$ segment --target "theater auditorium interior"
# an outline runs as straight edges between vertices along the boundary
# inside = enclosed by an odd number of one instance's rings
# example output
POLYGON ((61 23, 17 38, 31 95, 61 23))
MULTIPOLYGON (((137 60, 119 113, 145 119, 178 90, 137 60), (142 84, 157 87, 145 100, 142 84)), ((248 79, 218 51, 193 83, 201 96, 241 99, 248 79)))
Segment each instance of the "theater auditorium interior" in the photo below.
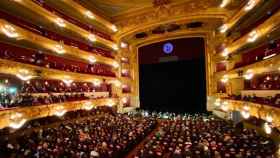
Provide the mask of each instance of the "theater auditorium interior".
POLYGON ((0 158, 280 158, 280 0, 0 0, 0 158))

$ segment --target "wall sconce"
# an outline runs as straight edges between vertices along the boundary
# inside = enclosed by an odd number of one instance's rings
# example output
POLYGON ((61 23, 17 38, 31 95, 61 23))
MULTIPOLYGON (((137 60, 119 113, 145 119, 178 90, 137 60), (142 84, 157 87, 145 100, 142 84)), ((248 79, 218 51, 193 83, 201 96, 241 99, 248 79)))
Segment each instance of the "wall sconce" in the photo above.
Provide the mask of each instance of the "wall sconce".
POLYGON ((64 76, 66 77, 62 80, 67 86, 71 86, 71 83, 74 81, 68 76, 64 76))
POLYGON ((258 34, 256 30, 253 31, 249 33, 249 37, 248 37, 247 41, 251 43, 257 40, 258 36, 258 34))
POLYGON ((266 134, 271 134, 272 133, 272 129, 270 125, 268 125, 270 124, 266 122, 265 124, 264 122, 264 130, 266 134))
POLYGON ((118 80, 114 80, 113 83, 116 87, 120 87, 121 86, 121 82, 118 80))
POLYGON ((256 4, 256 1, 254 0, 249 0, 245 6, 244 10, 247 11, 248 11, 254 8, 256 4))
POLYGON ((223 8, 227 6, 230 2, 232 0, 223 0, 221 4, 220 5, 221 8, 223 8))
POLYGON ((90 34, 89 33, 88 38, 91 42, 96 42, 96 38, 94 34, 90 34))
POLYGON ((2 32, 8 37, 11 38, 15 38, 19 37, 19 35, 14 27, 10 25, 6 24, 5 25, 1 27, 2 32))
POLYGON ((11 115, 10 119, 11 121, 9 125, 9 127, 13 128, 14 129, 18 129, 24 125, 27 120, 28 119, 23 118, 23 115, 20 113, 16 112, 15 114, 11 115))
POLYGON ((128 98, 127 97, 123 97, 122 100, 122 101, 125 105, 128 101, 128 98))
POLYGON ((229 110, 228 104, 223 103, 221 106, 221 109, 226 112, 229 110))
POLYGON ((249 113, 250 109, 248 106, 245 106, 241 112, 242 115, 244 119, 248 119, 250 116, 250 111, 249 113))
POLYGON ((225 48, 222 53, 223 58, 224 57, 227 57, 229 55, 229 51, 228 48, 225 48))
POLYGON ((83 13, 87 16, 87 17, 91 19, 95 19, 95 17, 91 11, 88 10, 83 13))
POLYGON ((88 111, 92 110, 94 106, 91 102, 86 102, 85 104, 84 102, 83 109, 84 109, 88 111))
POLYGON ((217 99, 216 99, 215 103, 214 103, 216 107, 222 106, 221 105, 221 99, 219 98, 217 99))
POLYGON ((111 28, 111 29, 113 32, 117 32, 118 30, 117 26, 116 25, 112 25, 111 28))
POLYGON ((92 83, 95 85, 93 86, 98 86, 98 88, 101 84, 101 81, 98 79, 94 79, 92 83))
POLYGON ((247 80, 251 80, 254 76, 254 74, 252 70, 248 70, 246 74, 242 76, 247 80))
POLYGON ((27 81, 34 77, 34 75, 33 77, 27 69, 20 69, 18 73, 16 75, 18 78, 24 81, 27 81))
POLYGON ((113 100, 109 100, 107 103, 107 104, 109 107, 113 107, 115 104, 115 102, 113 100))
POLYGON ((54 46, 55 53, 56 52, 59 54, 64 54, 66 52, 63 46, 63 44, 58 44, 54 46))
POLYGON ((58 17, 58 18, 55 19, 55 23, 60 27, 65 27, 66 25, 63 19, 58 17))
POLYGON ((119 63, 115 61, 115 63, 114 61, 112 66, 115 68, 118 68, 119 67, 119 63))
POLYGON ((95 57, 94 56, 90 56, 89 59, 90 63, 92 64, 96 62, 97 61, 95 57))
POLYGON ((225 33, 228 29, 228 25, 227 24, 223 24, 219 29, 220 33, 225 33))
POLYGON ((122 41, 120 45, 122 49, 123 48, 127 48, 128 46, 128 44, 123 42, 122 41))
POLYGON ((224 75, 221 80, 222 83, 226 83, 230 80, 229 79, 228 75, 224 75))
POLYGON ((266 121, 269 123, 272 123, 273 119, 273 117, 272 116, 268 114, 266 117, 266 121))
POLYGON ((63 108, 65 107, 61 107, 57 108, 57 109, 54 114, 55 115, 59 117, 62 117, 67 111, 63 108))
POLYGON ((120 50, 119 49, 118 45, 117 44, 113 44, 112 48, 116 51, 120 50))

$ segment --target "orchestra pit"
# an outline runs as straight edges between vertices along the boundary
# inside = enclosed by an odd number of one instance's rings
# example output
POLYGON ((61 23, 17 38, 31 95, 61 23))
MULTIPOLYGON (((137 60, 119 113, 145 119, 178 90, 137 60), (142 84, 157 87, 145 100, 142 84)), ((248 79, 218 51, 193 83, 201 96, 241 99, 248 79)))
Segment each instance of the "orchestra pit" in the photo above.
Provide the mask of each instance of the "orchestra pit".
POLYGON ((68 0, 0 0, 0 158, 280 158, 280 0, 68 0))

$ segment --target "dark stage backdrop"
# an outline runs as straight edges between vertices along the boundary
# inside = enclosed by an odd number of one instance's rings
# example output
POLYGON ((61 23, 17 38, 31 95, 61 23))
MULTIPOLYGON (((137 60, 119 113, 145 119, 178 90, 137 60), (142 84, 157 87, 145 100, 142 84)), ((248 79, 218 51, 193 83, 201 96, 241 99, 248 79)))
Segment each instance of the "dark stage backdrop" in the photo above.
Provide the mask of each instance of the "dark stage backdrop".
POLYGON ((145 47, 145 49, 139 49, 139 53, 140 69, 139 71, 140 75, 140 104, 142 109, 156 110, 161 111, 170 111, 179 113, 188 112, 206 112, 206 89, 205 70, 204 47, 204 41, 200 38, 194 38, 192 39, 182 39, 170 41, 176 49, 170 54, 168 56, 173 56, 170 61, 162 62, 161 58, 166 56, 162 51, 162 47, 166 42, 157 43, 145 47), (154 60, 146 60, 143 54, 148 52, 154 60), (150 47, 153 52, 149 51, 148 47, 150 47), (153 56, 154 51, 156 51, 155 53, 157 57, 153 56), (174 62, 174 56, 178 57, 174 62), (180 41, 177 44, 176 41, 180 41), (146 50, 143 52, 140 50, 146 50), (189 54, 184 56, 183 54, 189 54))

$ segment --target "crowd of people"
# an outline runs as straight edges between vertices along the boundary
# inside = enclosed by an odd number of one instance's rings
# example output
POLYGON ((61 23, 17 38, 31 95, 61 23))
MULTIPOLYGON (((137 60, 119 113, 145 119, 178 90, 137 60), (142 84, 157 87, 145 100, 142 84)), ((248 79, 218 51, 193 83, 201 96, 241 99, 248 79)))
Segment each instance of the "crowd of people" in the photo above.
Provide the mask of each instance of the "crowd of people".
POLYGON ((70 92, 68 93, 79 92, 105 92, 110 90, 110 84, 107 84, 103 82, 98 85, 94 85, 93 83, 79 82, 72 82, 70 86, 65 84, 64 82, 57 80, 36 80, 34 79, 24 83, 21 89, 21 93, 63 93, 70 92))
POLYGON ((104 64, 98 63, 88 64, 83 62, 75 61, 68 59, 50 55, 42 51, 37 51, 19 47, 13 46, 7 45, 9 44, 0 43, 1 48, 0 53, 0 58, 19 62, 29 64, 35 65, 43 67, 51 68, 65 71, 81 73, 99 75, 115 77, 112 66, 104 64))
POLYGON ((102 158, 119 157, 124 157, 127 152, 131 150, 133 146, 140 142, 146 135, 152 131, 156 124, 156 120, 155 119, 140 117, 132 117, 125 114, 118 114, 104 113, 101 115, 95 115, 92 117, 87 117, 84 119, 78 119, 76 118, 69 122, 64 121, 53 127, 43 128, 39 130, 30 132, 29 134, 20 134, 18 137, 2 139, 1 148, 1 156, 7 157, 36 158, 78 158, 89 158, 98 157, 102 158))
POLYGON ((248 95, 244 96, 238 95, 230 95, 230 96, 226 98, 228 99, 239 100, 251 102, 256 103, 269 105, 277 107, 280 107, 280 94, 278 94, 274 96, 261 97, 257 97, 257 96, 253 94, 254 95, 248 95))
POLYGON ((178 114, 167 112, 136 111, 125 114, 117 114, 112 108, 106 107, 100 107, 91 111, 80 110, 67 113, 62 117, 51 116, 31 121, 14 133, 4 132, 0 130, 0 155, 9 158, 78 158, 119 158, 123 157, 144 158, 276 158, 275 154, 277 149, 276 144, 272 139, 262 136, 253 129, 247 129, 240 126, 236 126, 231 122, 221 119, 209 114, 178 114))
POLYGON ((187 116, 171 117, 174 119, 168 119, 161 121, 157 130, 147 139, 145 141, 144 145, 139 148, 133 158, 273 158, 276 148, 275 143, 270 139, 260 136, 255 130, 243 129, 238 129, 228 122, 211 116, 195 115, 189 115, 187 116))
POLYGON ((72 101, 77 101, 89 99, 84 93, 66 93, 55 95, 51 94, 42 96, 43 95, 39 95, 37 96, 29 93, 27 94, 19 94, 15 95, 7 94, 1 94, 0 97, 0 109, 3 109, 17 107, 31 106, 44 105, 50 104, 67 102, 72 101))

